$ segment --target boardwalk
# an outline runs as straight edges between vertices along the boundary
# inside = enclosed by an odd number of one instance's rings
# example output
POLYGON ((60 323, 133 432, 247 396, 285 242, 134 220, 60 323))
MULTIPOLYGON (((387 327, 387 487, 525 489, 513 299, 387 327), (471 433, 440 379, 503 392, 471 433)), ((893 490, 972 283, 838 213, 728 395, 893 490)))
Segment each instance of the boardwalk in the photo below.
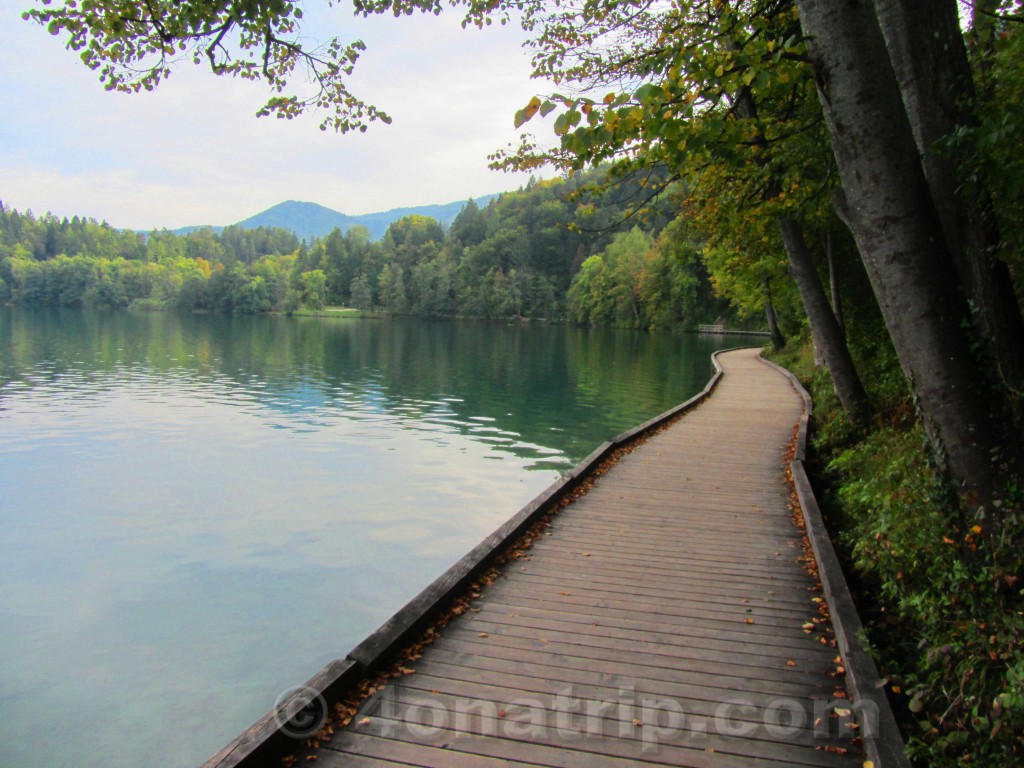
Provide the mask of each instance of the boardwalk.
POLYGON ((585 768, 641 766, 861 766, 851 746, 843 698, 836 699, 836 651, 804 626, 815 617, 820 598, 801 561, 802 535, 791 521, 783 472, 784 454, 801 413, 801 401, 784 377, 758 360, 756 351, 741 350, 720 357, 726 375, 708 401, 622 459, 583 497, 560 513, 526 559, 515 561, 409 667, 415 669, 366 701, 352 722, 318 752, 318 766, 579 766, 585 768))

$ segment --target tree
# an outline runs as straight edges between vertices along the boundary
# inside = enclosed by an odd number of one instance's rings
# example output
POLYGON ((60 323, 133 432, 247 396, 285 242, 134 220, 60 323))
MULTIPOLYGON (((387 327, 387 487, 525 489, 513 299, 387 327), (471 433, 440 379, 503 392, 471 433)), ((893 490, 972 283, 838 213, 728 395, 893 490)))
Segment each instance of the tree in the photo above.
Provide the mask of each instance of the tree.
POLYGON ((407 311, 408 305, 408 299, 405 284, 404 271, 401 266, 393 264, 386 264, 381 271, 378 283, 379 299, 387 311, 397 314, 401 314, 407 311))
POLYGON ((474 200, 470 199, 456 217, 452 223, 449 235, 454 238, 463 246, 470 246, 479 244, 486 235, 486 220, 479 207, 474 200))
POLYGON ((352 304, 356 309, 367 310, 372 309, 373 305, 373 292, 368 277, 364 274, 359 274, 352 282, 350 288, 350 292, 352 304))
POLYGON ((1006 263, 998 257, 1000 234, 989 189, 983 184, 963 183, 961 171, 966 161, 967 142, 952 140, 959 133, 975 130, 979 122, 976 112, 978 100, 960 26, 957 5, 952 2, 936 3, 924 14, 906 0, 876 0, 876 13, 897 81, 931 195, 956 269, 997 375, 1008 389, 1020 392, 1024 383, 1024 324, 1006 263))
POLYGON ((868 0, 834 3, 821 0, 797 0, 842 183, 844 218, 853 233, 908 382, 918 402, 924 428, 937 463, 954 485, 968 522, 989 526, 998 509, 1007 473, 1021 477, 1024 462, 1005 390, 999 387, 975 350, 987 346, 978 335, 919 155, 908 115, 873 4, 868 0))
POLYGON ((324 307, 327 288, 327 282, 325 273, 318 269, 302 273, 300 277, 302 303, 306 306, 319 311, 324 307))

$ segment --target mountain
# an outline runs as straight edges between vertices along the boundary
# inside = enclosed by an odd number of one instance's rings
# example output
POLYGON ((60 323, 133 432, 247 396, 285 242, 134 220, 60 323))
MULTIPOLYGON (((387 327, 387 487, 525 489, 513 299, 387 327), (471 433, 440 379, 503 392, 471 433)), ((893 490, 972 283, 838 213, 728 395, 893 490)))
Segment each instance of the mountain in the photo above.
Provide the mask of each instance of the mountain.
MULTIPOLYGON (((370 231, 372 240, 376 240, 383 236, 390 224, 405 216, 415 214, 435 218, 444 226, 449 226, 468 201, 393 209, 383 212, 358 215, 348 215, 315 203, 296 201, 286 201, 237 223, 241 228, 252 229, 260 227, 279 227, 293 232, 301 239, 310 240, 326 236, 337 227, 343 231, 354 225, 364 226, 370 231)), ((496 195, 487 195, 475 200, 482 208, 496 195)), ((174 230, 174 234, 184 234, 202 227, 192 226, 174 230)), ((212 227, 219 231, 224 227, 212 227)))

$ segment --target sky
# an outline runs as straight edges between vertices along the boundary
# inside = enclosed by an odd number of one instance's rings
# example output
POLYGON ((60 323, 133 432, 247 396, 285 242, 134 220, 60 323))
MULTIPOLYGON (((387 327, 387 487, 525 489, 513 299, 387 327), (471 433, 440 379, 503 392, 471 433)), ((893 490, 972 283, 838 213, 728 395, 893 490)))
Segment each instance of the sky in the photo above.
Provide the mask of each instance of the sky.
POLYGON ((312 201, 350 215, 460 200, 521 187, 529 176, 488 170, 486 155, 517 140, 512 117, 544 84, 529 80, 529 56, 521 47, 522 32, 514 28, 462 29, 455 10, 435 16, 354 18, 346 2, 329 9, 325 0, 306 2, 307 36, 363 39, 367 46, 349 83, 355 92, 391 115, 393 124, 374 123, 366 134, 321 133, 316 114, 290 121, 254 116, 269 95, 261 85, 216 76, 187 62, 153 93, 109 94, 61 40, 19 15, 36 0, 0 0, 0 199, 6 207, 64 216, 85 215, 121 227, 141 230, 234 223, 286 200, 312 201))

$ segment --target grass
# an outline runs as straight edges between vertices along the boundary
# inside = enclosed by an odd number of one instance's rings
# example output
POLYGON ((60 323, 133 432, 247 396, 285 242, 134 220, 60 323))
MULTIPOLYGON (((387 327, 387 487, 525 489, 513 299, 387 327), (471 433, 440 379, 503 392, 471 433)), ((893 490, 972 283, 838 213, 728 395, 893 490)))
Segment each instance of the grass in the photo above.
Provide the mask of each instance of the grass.
POLYGON ((328 317, 351 318, 379 318, 384 316, 384 314, 370 310, 363 310, 355 308, 328 306, 321 309, 313 309, 304 307, 295 310, 288 314, 292 316, 301 317, 328 317))

